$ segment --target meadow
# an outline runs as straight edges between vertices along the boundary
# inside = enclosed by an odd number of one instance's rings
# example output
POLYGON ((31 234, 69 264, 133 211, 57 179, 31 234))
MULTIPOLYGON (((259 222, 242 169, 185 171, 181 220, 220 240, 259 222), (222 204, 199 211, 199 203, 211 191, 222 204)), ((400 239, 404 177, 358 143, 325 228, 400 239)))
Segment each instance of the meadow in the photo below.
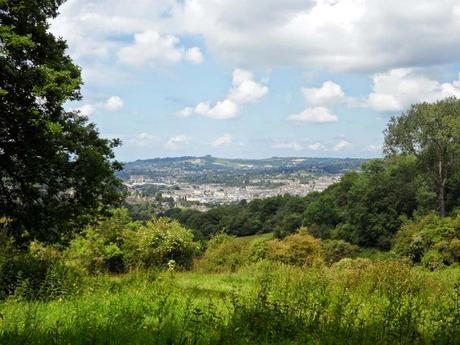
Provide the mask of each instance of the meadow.
POLYGON ((202 271, 177 272, 170 271, 136 271, 119 275, 100 274, 86 277, 75 294, 52 300, 26 301, 16 294, 0 303, 0 344, 83 344, 291 344, 458 344, 460 340, 460 269, 452 268, 432 272, 412 266, 401 261, 371 261, 357 258, 343 260, 331 266, 320 265, 307 268, 294 267, 285 264, 263 261, 240 268, 237 272, 209 273, 202 271))

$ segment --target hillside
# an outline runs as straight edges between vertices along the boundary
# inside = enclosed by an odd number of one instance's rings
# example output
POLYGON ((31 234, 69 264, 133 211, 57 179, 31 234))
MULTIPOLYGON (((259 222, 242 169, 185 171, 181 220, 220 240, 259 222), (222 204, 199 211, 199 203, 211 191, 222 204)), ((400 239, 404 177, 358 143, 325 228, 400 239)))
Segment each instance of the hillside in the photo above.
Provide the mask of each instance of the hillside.
POLYGON ((341 173, 351 170, 358 170, 366 159, 346 158, 316 158, 294 157, 275 157, 264 159, 235 159, 219 158, 211 156, 196 157, 190 156, 167 158, 157 158, 145 160, 140 160, 125 163, 122 171, 118 173, 119 177, 125 180, 134 175, 142 175, 151 178, 159 177, 165 174, 177 173, 196 174, 198 173, 208 175, 215 173, 240 174, 250 174, 248 175, 291 173, 299 171, 312 171, 332 174, 341 173))

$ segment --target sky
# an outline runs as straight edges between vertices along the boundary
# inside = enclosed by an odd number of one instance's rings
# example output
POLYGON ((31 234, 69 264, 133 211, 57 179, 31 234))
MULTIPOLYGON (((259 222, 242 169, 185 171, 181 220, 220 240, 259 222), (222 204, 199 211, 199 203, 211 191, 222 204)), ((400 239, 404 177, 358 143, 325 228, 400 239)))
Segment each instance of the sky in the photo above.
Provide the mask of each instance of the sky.
POLYGON ((124 145, 116 150, 116 157, 122 161, 159 157, 209 154, 220 157, 261 158, 276 156, 341 157, 378 157, 382 155, 383 133, 390 118, 399 115, 415 102, 432 102, 450 96, 460 97, 460 2, 455 0, 120 0, 69 0, 60 8, 60 15, 51 22, 51 31, 68 42, 68 53, 83 70, 83 101, 66 104, 67 108, 79 111, 97 125, 102 136, 121 139, 124 145))

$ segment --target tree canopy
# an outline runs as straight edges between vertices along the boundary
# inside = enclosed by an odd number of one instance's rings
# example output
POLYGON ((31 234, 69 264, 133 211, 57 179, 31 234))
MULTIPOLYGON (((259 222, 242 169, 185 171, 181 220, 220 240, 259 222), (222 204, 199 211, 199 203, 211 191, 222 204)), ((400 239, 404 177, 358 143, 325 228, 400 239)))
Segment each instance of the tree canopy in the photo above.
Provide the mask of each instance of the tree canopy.
POLYGON ((445 202, 446 198, 446 185, 460 154, 460 101, 452 97, 433 103, 427 103, 415 104, 406 112, 400 116, 392 118, 385 134, 385 150, 388 156, 402 153, 416 156, 419 164, 432 182, 438 197, 438 210, 441 217, 445 216, 446 210, 445 202))
POLYGON ((57 10, 64 0, 0 0, 0 215, 11 219, 11 232, 17 237, 24 237, 25 231, 33 238, 44 240, 57 240, 64 233, 85 223, 95 214, 120 200, 121 182, 112 174, 122 166, 114 160, 113 148, 120 144, 119 140, 110 140, 101 138, 95 126, 77 112, 65 110, 64 106, 67 101, 81 100, 80 87, 82 82, 79 68, 66 53, 66 42, 49 32, 49 20, 58 15, 57 10))

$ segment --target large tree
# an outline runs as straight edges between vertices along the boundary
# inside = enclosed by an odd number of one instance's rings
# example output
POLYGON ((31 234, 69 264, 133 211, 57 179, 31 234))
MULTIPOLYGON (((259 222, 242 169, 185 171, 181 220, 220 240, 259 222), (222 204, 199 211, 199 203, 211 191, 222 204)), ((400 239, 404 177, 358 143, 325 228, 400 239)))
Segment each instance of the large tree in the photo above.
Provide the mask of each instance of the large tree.
POLYGON ((120 200, 121 183, 114 175, 114 171, 122 167, 114 159, 113 149, 121 142, 101 138, 95 126, 77 112, 65 111, 64 104, 69 101, 80 100, 81 72, 66 53, 66 42, 49 33, 49 20, 56 16, 58 8, 65 0, 0 0, 0 216, 6 216, 12 220, 11 230, 18 238, 30 233, 29 239, 54 240, 61 238, 63 233, 79 227, 100 212, 120 200))
POLYGON ((398 117, 392 117, 385 134, 385 151, 388 156, 402 153, 416 156, 420 165, 432 184, 437 195, 439 215, 444 218, 446 211, 445 203, 446 197, 446 186, 448 179, 460 157, 460 101, 453 97, 433 103, 422 103, 413 105, 409 110, 398 117))

